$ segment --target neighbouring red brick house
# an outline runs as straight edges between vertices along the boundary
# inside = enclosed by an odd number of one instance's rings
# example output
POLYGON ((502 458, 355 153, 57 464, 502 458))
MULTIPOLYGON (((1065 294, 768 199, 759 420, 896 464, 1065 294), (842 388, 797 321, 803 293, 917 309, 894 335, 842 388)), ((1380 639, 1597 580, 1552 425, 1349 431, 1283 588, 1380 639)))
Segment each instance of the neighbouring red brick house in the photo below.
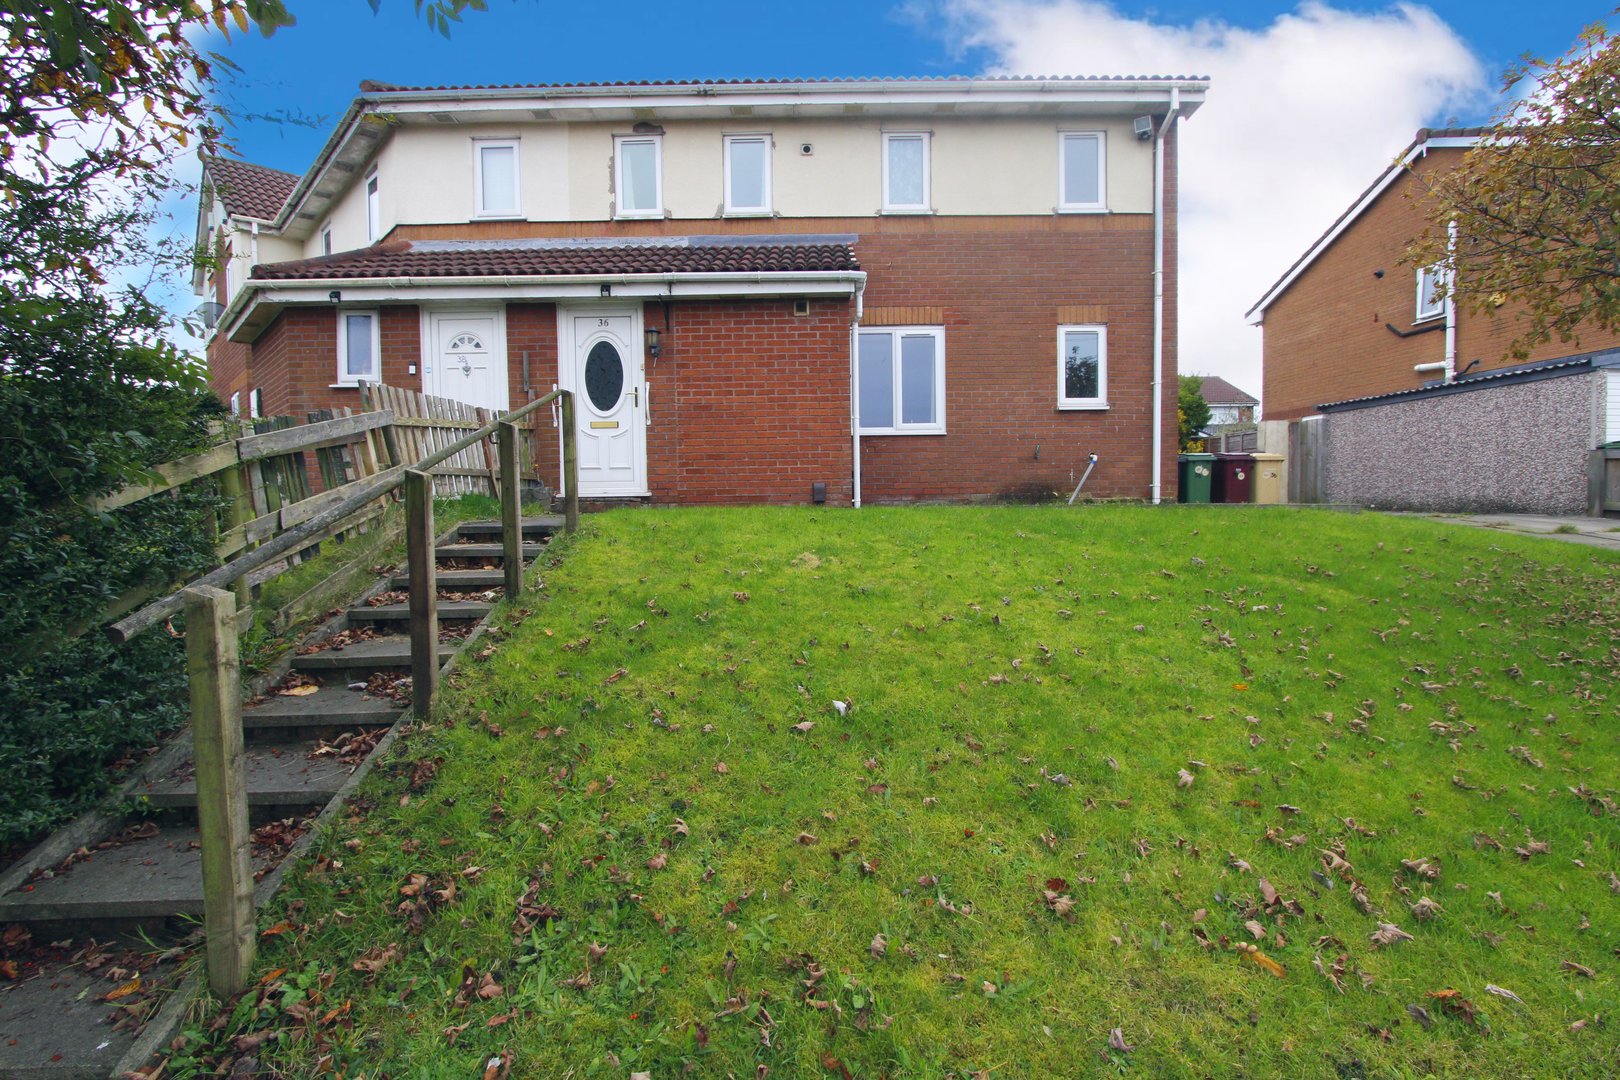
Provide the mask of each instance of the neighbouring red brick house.
POLYGON ((1446 380, 1446 369, 1477 375, 1616 348, 1620 337, 1598 331, 1583 333, 1576 343, 1550 342, 1536 347, 1526 362, 1509 357, 1506 350, 1519 331, 1511 305, 1491 317, 1459 309, 1433 292, 1438 269, 1401 265, 1402 254, 1426 226, 1423 177, 1435 170, 1451 169, 1488 129, 1421 129, 1412 143, 1259 300, 1247 316, 1263 330, 1263 393, 1266 420, 1295 420, 1318 411, 1316 406, 1414 390, 1446 380))
MULTIPOLYGON (((412 88, 366 84, 313 165, 302 177, 214 157, 205 162, 203 238, 221 247, 221 274, 198 283, 221 307, 208 353, 215 388, 241 410, 281 415, 359 403, 358 383, 377 380, 504 410, 561 386, 577 391, 582 496, 673 502, 808 502, 823 484, 827 503, 1032 496, 1069 488, 1091 452, 1101 458, 1087 489, 1099 495, 1156 499, 1173 476, 1176 380, 1176 122, 1202 104, 1206 79, 1150 77, 788 81, 412 88)), ((540 446, 542 476, 557 476, 556 446, 540 446)))

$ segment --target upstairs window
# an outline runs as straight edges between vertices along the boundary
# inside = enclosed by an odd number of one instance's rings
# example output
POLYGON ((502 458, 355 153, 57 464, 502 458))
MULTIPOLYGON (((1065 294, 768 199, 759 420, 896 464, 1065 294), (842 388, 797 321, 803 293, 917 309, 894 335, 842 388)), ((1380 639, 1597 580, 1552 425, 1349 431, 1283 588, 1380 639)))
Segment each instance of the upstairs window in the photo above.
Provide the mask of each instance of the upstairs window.
POLYGON ((1060 190, 1059 211, 1098 211, 1106 209, 1105 156, 1105 140, 1103 132, 1061 132, 1060 137, 1059 174, 1060 190))
POLYGON ((474 166, 477 215, 508 217, 520 214, 518 144, 517 140, 474 140, 474 166))
POLYGON ((365 183, 367 230, 368 241, 375 242, 380 238, 381 226, 379 177, 374 170, 367 178, 365 183))
POLYGON ((916 326, 860 330, 858 339, 857 378, 859 429, 862 434, 944 434, 944 328, 916 326))
POLYGON ((1441 292, 1447 282, 1444 267, 1437 264, 1432 266, 1421 268, 1417 271, 1417 287, 1415 321, 1422 321, 1443 316, 1445 308, 1441 292))
POLYGON ((767 135, 732 135, 724 137, 725 211, 729 214, 769 213, 771 209, 771 137, 767 135))
POLYGON ((322 227, 321 236, 321 253, 323 256, 333 254, 332 230, 331 225, 332 224, 328 223, 322 227))
POLYGON ((663 213, 663 199, 661 165, 661 135, 618 137, 615 141, 615 178, 617 215, 621 217, 661 217, 663 213))
POLYGON ((340 309, 338 313, 338 350, 337 383, 350 386, 360 381, 377 381, 380 346, 377 312, 340 309))
POLYGON ((930 133, 889 132, 883 135, 883 198, 882 209, 886 212, 927 212, 931 210, 930 173, 930 133))
POLYGON ((1058 409, 1104 409, 1108 407, 1107 388, 1106 327, 1101 325, 1066 325, 1058 327, 1058 409))

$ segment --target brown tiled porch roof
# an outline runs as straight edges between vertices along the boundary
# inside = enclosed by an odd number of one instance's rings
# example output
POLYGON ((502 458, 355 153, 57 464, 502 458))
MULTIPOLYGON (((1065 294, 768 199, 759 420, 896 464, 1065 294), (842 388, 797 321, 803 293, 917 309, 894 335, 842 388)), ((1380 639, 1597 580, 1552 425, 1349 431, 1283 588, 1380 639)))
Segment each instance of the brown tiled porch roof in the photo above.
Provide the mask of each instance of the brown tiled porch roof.
POLYGON ((851 237, 749 238, 702 236, 636 240, 610 239, 557 239, 518 241, 390 241, 368 248, 327 256, 254 266, 251 276, 256 280, 342 280, 384 278, 532 277, 586 275, 746 273, 793 273, 860 270, 851 237))

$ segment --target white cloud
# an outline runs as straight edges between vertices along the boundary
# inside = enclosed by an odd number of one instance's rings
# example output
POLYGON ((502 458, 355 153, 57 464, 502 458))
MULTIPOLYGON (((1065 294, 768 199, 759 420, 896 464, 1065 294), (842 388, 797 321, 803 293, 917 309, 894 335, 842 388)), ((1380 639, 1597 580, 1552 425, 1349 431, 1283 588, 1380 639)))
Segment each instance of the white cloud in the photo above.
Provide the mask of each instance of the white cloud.
POLYGON ((1212 20, 1177 26, 1126 16, 1097 0, 940 0, 948 38, 958 47, 987 49, 993 74, 1207 74, 1213 81, 1205 106, 1182 126, 1181 203, 1180 368, 1185 372, 1218 374, 1259 395, 1261 331, 1246 325, 1242 315, 1422 127, 1459 108, 1475 112, 1487 93, 1486 71, 1461 38, 1429 9, 1405 3, 1374 14, 1347 12, 1312 1, 1256 30, 1212 20))

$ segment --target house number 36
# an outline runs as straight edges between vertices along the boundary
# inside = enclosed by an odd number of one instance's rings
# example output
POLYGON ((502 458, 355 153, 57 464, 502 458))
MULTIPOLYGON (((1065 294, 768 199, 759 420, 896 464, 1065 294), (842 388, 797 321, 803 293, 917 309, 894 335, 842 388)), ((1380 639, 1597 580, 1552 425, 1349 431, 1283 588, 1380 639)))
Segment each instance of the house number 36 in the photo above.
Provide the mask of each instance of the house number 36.
POLYGON ((605 328, 610 326, 610 320, 606 318, 598 318, 597 322, 598 328, 605 328))

